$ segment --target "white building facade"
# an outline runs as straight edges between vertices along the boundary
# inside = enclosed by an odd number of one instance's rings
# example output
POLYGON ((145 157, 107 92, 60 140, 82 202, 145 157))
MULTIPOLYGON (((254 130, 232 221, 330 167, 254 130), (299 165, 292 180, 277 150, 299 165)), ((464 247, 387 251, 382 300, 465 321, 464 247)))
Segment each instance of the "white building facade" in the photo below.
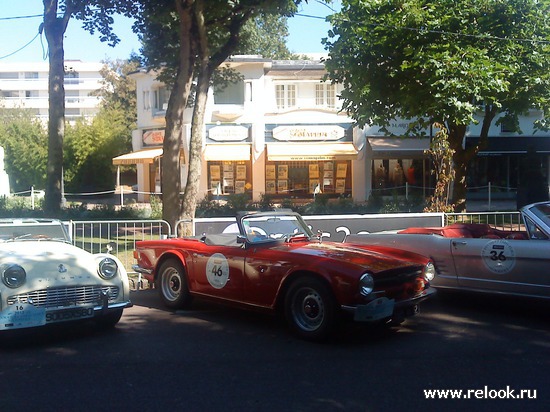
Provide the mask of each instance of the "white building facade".
MULTIPOLYGON (((250 56, 236 56, 225 63, 242 75, 242 80, 222 91, 210 91, 203 138, 202 169, 199 197, 221 198, 233 194, 247 193, 255 202, 265 194, 274 199, 294 199, 298 202, 313 199, 319 192, 334 198, 345 196, 359 202, 367 200, 373 194, 384 196, 414 193, 426 197, 435 184, 426 152, 429 147, 431 131, 426 129, 424 138, 405 138, 408 121, 396 120, 383 132, 376 126, 359 129, 353 126, 353 120, 342 112, 338 97, 341 87, 322 80, 326 71, 321 61, 279 61, 250 56)), ((542 113, 532 112, 520 120, 523 134, 511 132, 501 125, 491 127, 489 147, 482 150, 470 168, 469 185, 484 194, 487 182, 502 188, 503 197, 514 196, 520 182, 521 162, 529 150, 534 154, 546 181, 549 179, 550 133, 535 133, 533 123, 542 113)), ((144 70, 133 74, 137 84, 138 115, 137 128, 133 134, 133 152, 113 159, 115 165, 137 164, 139 199, 147 201, 149 193, 161 193, 160 163, 169 90, 157 80, 154 72, 144 70)), ((187 127, 181 139, 182 161, 181 179, 185 183, 192 111, 188 109, 184 121, 187 127)), ((481 126, 471 125, 464 145, 475 144, 481 126)))
MULTIPOLYGON (((49 65, 47 61, 42 62, 15 63, 0 63, 0 104, 6 108, 23 108, 31 110, 42 121, 47 122, 49 105, 48 86, 49 65)), ((79 118, 91 118, 96 115, 99 109, 100 98, 91 94, 101 88, 102 75, 99 73, 104 64, 96 62, 84 62, 77 60, 66 60, 65 65, 65 76, 64 80, 65 94, 65 116, 68 121, 75 120, 79 118)))
MULTIPOLYGON (((259 200, 264 194, 276 199, 292 198, 300 201, 321 193, 334 197, 345 196, 361 201, 367 198, 367 164, 364 157, 365 138, 352 124, 352 120, 340 111, 341 106, 338 99, 339 87, 320 80, 325 73, 323 64, 317 61, 275 61, 252 56, 233 57, 227 65, 242 74, 242 80, 222 91, 210 91, 207 108, 203 140, 202 169, 199 197, 209 196, 219 198, 234 194, 248 194, 251 200, 259 200)), ((137 83, 138 127, 133 136, 133 152, 113 159, 114 165, 138 164, 138 190, 146 201, 147 193, 160 191, 160 161, 164 136, 165 114, 169 93, 164 85, 156 80, 155 72, 140 71, 134 74, 137 83)), ((187 110, 185 122, 188 126, 182 140, 183 167, 181 171, 182 181, 187 174, 186 163, 190 133, 191 111, 187 110)))

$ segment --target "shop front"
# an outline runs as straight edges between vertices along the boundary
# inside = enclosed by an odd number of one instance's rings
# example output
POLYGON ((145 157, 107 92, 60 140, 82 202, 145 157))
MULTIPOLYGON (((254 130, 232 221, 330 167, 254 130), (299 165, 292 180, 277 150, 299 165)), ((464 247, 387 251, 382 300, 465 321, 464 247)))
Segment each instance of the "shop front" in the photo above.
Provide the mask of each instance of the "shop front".
POLYGON ((251 124, 232 124, 228 125, 216 124, 206 125, 206 143, 204 150, 203 158, 206 163, 206 191, 210 199, 219 199, 235 194, 248 194, 252 198, 251 126, 251 124))
POLYGON ((353 188, 353 167, 358 158, 358 151, 353 144, 353 130, 351 124, 319 125, 274 125, 267 125, 265 138, 267 156, 265 164, 265 193, 275 199, 293 198, 306 200, 314 197, 319 194, 325 194, 329 197, 352 196, 353 188))
POLYGON ((429 138, 390 137, 368 136, 368 157, 370 161, 371 178, 370 183, 370 191, 374 196, 413 195, 428 197, 431 193, 431 189, 434 184, 430 170, 430 159, 426 152, 429 148, 430 142, 429 138))
MULTIPOLYGON (((546 192, 550 183, 550 137, 544 136, 537 137, 531 136, 494 136, 488 138, 488 144, 480 149, 477 156, 468 166, 468 198, 473 199, 516 199, 516 196, 521 196, 523 190, 535 185, 537 181, 542 180, 541 185, 546 185, 546 192)), ((479 144, 479 138, 469 137, 466 140, 466 147, 471 147, 479 144)))

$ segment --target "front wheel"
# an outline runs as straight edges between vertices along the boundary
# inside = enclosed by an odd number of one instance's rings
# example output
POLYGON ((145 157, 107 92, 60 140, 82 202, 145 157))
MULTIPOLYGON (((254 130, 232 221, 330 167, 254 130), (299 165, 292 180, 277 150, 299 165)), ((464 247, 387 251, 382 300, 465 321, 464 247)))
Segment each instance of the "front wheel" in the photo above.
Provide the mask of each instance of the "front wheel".
POLYGON ((285 297, 285 316, 288 323, 293 332, 303 339, 315 341, 322 341, 329 337, 335 327, 337 312, 337 308, 336 301, 330 289, 322 280, 312 277, 304 277, 293 282, 290 287, 285 297))
POLYGON ((100 316, 96 318, 96 322, 99 327, 107 329, 112 328, 119 322, 121 318, 123 313, 123 309, 118 309, 108 313, 104 315, 100 315, 100 316))
POLYGON ((191 297, 190 295, 184 268, 181 262, 176 259, 168 259, 160 266, 156 282, 156 288, 158 289, 162 302, 168 307, 172 309, 182 309, 189 305, 191 301, 191 297))

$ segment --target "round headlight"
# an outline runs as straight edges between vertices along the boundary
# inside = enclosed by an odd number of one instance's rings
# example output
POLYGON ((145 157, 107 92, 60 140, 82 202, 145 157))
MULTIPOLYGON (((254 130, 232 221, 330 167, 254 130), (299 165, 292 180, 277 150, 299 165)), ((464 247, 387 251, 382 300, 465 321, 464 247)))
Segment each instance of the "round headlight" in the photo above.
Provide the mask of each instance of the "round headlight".
POLYGON ((436 272, 434 264, 431 261, 427 263, 424 269, 424 276, 428 281, 432 281, 435 278, 436 272))
POLYGON ((17 264, 8 264, 2 266, 2 279, 5 285, 11 288, 17 288, 21 286, 25 283, 26 279, 26 273, 23 267, 17 264))
POLYGON ((372 276, 370 273, 366 273, 361 276, 360 281, 360 292, 363 296, 367 296, 368 295, 373 291, 374 287, 374 281, 372 276))
POLYGON ((110 258, 105 258, 100 261, 98 269, 99 273, 100 276, 105 279, 111 279, 116 276, 118 268, 117 264, 114 259, 110 258))

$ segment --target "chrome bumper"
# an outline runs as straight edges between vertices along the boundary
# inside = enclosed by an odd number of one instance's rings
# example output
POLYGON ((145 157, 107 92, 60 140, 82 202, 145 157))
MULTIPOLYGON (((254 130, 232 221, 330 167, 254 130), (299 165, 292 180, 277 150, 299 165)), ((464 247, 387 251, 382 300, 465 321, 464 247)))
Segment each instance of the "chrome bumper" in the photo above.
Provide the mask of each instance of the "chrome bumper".
POLYGON ((418 295, 412 298, 396 302, 392 299, 381 297, 377 298, 366 304, 362 304, 354 306, 342 305, 341 309, 346 312, 352 314, 355 321, 362 322, 369 322, 374 323, 386 319, 403 319, 407 317, 416 315, 419 311, 418 304, 432 296, 436 293, 435 289, 430 287, 418 295))

